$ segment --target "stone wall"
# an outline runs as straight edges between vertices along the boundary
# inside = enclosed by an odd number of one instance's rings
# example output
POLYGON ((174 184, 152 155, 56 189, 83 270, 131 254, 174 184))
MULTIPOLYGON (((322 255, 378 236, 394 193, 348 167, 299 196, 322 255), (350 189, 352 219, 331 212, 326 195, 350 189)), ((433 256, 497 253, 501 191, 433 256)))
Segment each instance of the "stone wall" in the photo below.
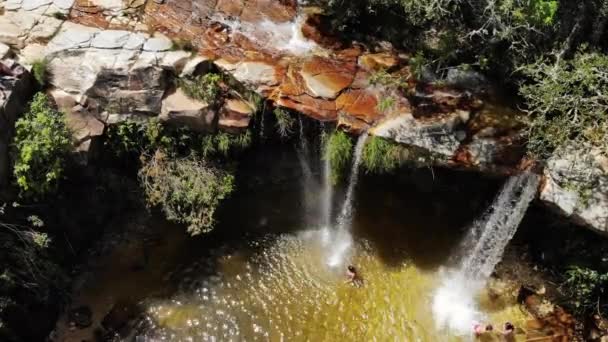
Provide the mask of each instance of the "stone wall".
POLYGON ((10 174, 10 161, 9 154, 11 141, 14 131, 14 125, 17 118, 23 111, 34 90, 34 82, 29 72, 14 61, 9 59, 0 59, 0 195, 2 195, 7 188, 10 174))

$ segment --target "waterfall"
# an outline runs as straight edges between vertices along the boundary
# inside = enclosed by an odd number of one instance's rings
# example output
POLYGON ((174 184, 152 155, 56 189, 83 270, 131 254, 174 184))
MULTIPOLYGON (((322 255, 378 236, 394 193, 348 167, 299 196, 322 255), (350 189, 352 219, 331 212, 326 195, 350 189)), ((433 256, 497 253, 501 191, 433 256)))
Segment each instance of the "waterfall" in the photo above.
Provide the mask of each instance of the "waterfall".
POLYGON ((354 191, 358 182, 359 168, 360 161, 368 135, 365 131, 358 139, 355 150, 349 183, 344 203, 338 219, 338 223, 340 227, 344 227, 350 230, 350 226, 352 223, 352 218, 354 209, 354 191))
POLYGON ((471 252, 464 258, 461 264, 462 273, 474 275, 481 279, 487 279, 501 259, 505 248, 514 235, 525 214, 530 202, 534 199, 539 183, 539 177, 532 173, 525 173, 520 175, 509 178, 504 185, 501 191, 490 208, 482 218, 473 224, 464 242, 465 246, 472 246, 471 252))
POLYGON ((305 223, 309 220, 310 214, 317 211, 314 204, 314 199, 313 195, 318 188, 318 184, 313 175, 310 161, 310 154, 307 137, 304 130, 304 125, 301 116, 299 116, 299 147, 296 149, 298 158, 303 175, 301 183, 302 183, 303 203, 304 211, 306 218, 305 223))
POLYGON ((327 264, 331 267, 335 267, 343 263, 346 258, 348 252, 353 243, 351 231, 352 220, 354 212, 354 192, 358 183, 359 167, 363 150, 368 134, 364 132, 358 139, 355 150, 349 183, 346 195, 338 220, 338 226, 333 239, 333 250, 329 256, 327 264))
POLYGON ((307 39, 302 32, 302 27, 306 20, 306 15, 299 13, 293 21, 280 23, 276 23, 267 18, 254 23, 242 21, 237 19, 229 18, 219 15, 213 17, 214 20, 223 24, 230 28, 231 32, 237 32, 242 34, 254 42, 265 48, 271 48, 290 53, 294 55, 304 55, 319 47, 315 42, 307 39))
POLYGON ((507 245, 514 235, 536 193, 540 180, 538 175, 526 172, 508 179, 486 213, 472 224, 470 229, 460 247, 460 251, 466 252, 457 268, 446 275, 442 284, 435 293, 433 300, 433 312, 437 323, 440 327, 447 328, 463 335, 471 332, 472 324, 476 321, 480 321, 484 318, 476 308, 475 298, 485 285, 496 265, 501 259, 507 245))

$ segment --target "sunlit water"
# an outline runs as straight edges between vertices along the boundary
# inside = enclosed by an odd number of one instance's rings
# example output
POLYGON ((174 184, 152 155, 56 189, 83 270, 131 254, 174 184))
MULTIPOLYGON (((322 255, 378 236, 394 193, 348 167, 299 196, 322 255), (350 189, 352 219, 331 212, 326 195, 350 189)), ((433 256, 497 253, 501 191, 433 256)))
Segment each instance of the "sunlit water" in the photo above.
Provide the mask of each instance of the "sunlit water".
MULTIPOLYGON (((302 169, 294 150, 262 152, 242 162, 239 189, 219 212, 218 225, 211 235, 195 239, 186 236, 183 229, 153 218, 144 232, 151 236, 143 238, 136 234, 123 243, 116 243, 112 253, 98 257, 88 276, 77 282, 71 306, 87 305, 93 310, 93 325, 87 329, 71 331, 65 316, 58 324, 56 341, 75 341, 90 340, 103 319, 116 303, 125 302, 138 306, 139 312, 120 332, 125 341, 174 341, 469 341, 472 336, 438 326, 433 313, 433 299, 444 278, 441 270, 466 233, 466 227, 487 207, 498 187, 491 182, 481 182, 476 175, 447 176, 439 170, 432 173, 424 170, 391 178, 388 186, 386 176, 375 178, 362 174, 355 191, 357 199, 348 251, 339 267, 327 267, 327 259, 337 247, 329 234, 335 227, 320 227, 303 223, 301 185, 302 169), (364 280, 364 286, 359 289, 345 283, 345 267, 348 262, 358 267, 364 280)), ((528 317, 515 302, 513 292, 492 300, 483 290, 471 302, 486 320, 498 326, 508 320, 523 328, 528 317)), ((335 188, 334 208, 340 206, 347 188, 335 188)), ((312 202, 322 202, 325 196, 323 191, 312 191, 312 202)), ((447 297, 446 307, 453 302, 447 297)))
MULTIPOLYGON (((195 277, 187 284, 183 284, 180 293, 169 299, 148 301, 147 316, 142 335, 150 338, 180 341, 268 341, 390 341, 445 341, 466 339, 435 328, 431 307, 431 293, 436 284, 437 274, 422 272, 408 262, 389 267, 382 263, 369 245, 362 240, 356 244, 350 261, 362 270, 365 286, 357 288, 345 283, 344 272, 324 266, 325 256, 321 230, 298 233, 253 243, 252 249, 261 244, 266 246, 250 256, 240 254, 218 255, 218 267, 211 276, 195 277)), ((514 321, 522 319, 524 315, 508 308, 489 314, 498 322, 505 317, 514 321)), ((212 270, 195 269, 194 272, 208 273, 212 270)))

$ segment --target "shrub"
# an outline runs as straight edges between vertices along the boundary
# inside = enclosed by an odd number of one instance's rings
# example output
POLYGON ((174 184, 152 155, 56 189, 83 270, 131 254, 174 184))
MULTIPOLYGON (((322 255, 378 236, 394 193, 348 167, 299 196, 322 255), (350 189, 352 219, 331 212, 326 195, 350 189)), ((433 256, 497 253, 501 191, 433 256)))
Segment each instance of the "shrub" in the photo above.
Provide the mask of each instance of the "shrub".
POLYGON ((525 99, 528 112, 532 118, 528 134, 528 148, 535 157, 546 158, 559 146, 567 144, 574 144, 578 146, 588 144, 602 148, 603 153, 608 153, 608 102, 603 94, 608 94, 608 56, 598 53, 584 53, 580 52, 570 61, 560 61, 553 63, 543 60, 528 66, 523 70, 532 78, 532 83, 521 86, 520 91, 525 99))
POLYGON ((32 67, 32 73, 35 79, 41 87, 47 86, 46 85, 50 77, 50 74, 48 68, 49 65, 48 60, 44 59, 40 60, 37 60, 33 62, 32 67))
POLYGON ((42 196, 56 189, 58 181, 62 178, 66 159, 72 148, 70 131, 67 127, 63 113, 59 112, 52 108, 45 94, 37 93, 29 106, 29 110, 16 123, 16 132, 14 140, 14 175, 23 196, 42 196))
POLYGON ((401 146, 378 137, 370 137, 364 148, 362 156, 362 166, 366 168, 369 172, 376 173, 386 173, 394 171, 401 163, 401 159, 400 155, 401 151, 401 146))
POLYGON ((152 157, 146 159, 142 168, 138 174, 149 205, 154 206, 159 206, 170 221, 187 224, 189 234, 196 235, 212 231, 215 222, 214 214, 221 201, 229 195, 234 189, 234 177, 224 170, 191 156, 181 159, 170 158, 159 149, 152 157))
POLYGON ((206 73, 208 74, 198 76, 192 80, 184 79, 183 78, 178 80, 178 85, 184 92, 188 96, 194 99, 201 100, 210 104, 211 105, 217 105, 221 91, 221 83, 222 79, 221 75, 214 73, 206 73))
POLYGON ((608 273, 602 273, 592 269, 576 266, 572 266, 566 272, 562 286, 570 299, 569 301, 573 306, 575 311, 580 314, 588 313, 597 310, 606 309, 604 308, 608 287, 608 273))
POLYGON ((336 184, 343 179, 344 176, 350 165, 352 158, 353 143, 350 137, 342 131, 334 131, 326 140, 324 150, 324 157, 330 162, 330 178, 333 184, 336 184))
POLYGON ((295 119, 291 116, 289 112, 281 108, 275 108, 273 112, 277 122, 276 125, 278 134, 282 137, 285 138, 292 134, 295 123, 295 119))
POLYGON ((138 156, 142 153, 153 151, 160 147, 170 147, 175 144, 171 136, 166 135, 166 131, 158 119, 151 119, 151 120, 139 122, 140 121, 127 120, 110 126, 106 133, 106 144, 117 156, 134 155, 138 156))
POLYGON ((242 151, 250 146, 252 141, 251 131, 247 131, 239 135, 235 135, 221 132, 213 135, 207 135, 202 138, 201 143, 201 155, 205 158, 220 155, 223 157, 228 157, 230 153, 242 151))
POLYGON ((57 11, 52 13, 52 17, 54 17, 56 19, 64 21, 69 19, 67 14, 60 12, 57 11))

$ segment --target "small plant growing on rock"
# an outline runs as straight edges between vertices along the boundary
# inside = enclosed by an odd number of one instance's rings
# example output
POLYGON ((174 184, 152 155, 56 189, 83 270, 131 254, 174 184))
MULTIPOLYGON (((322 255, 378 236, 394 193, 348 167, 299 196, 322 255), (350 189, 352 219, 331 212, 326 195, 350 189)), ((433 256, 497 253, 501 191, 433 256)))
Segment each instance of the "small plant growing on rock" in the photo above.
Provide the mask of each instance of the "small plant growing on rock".
POLYGON ((395 106, 395 100, 394 98, 389 96, 384 98, 379 102, 377 106, 377 110, 382 113, 385 113, 391 109, 395 106))
POLYGON ((400 146, 385 139, 377 137, 371 137, 365 145, 362 156, 362 165, 368 172, 377 173, 386 173, 394 171, 401 163, 401 146, 400 146))
POLYGON ((184 79, 178 79, 178 85, 188 97, 195 99, 201 100, 210 104, 211 105, 217 105, 219 101, 219 97, 221 93, 221 84, 222 78, 219 74, 213 73, 209 73, 204 75, 198 76, 192 80, 184 79))
POLYGON ((332 183, 336 184, 342 179, 348 168, 352 159, 353 142, 347 134, 342 131, 337 131, 327 136, 324 148, 324 158, 330 162, 330 178, 332 183))
POLYGON ((201 155, 205 158, 213 157, 219 154, 223 157, 229 157, 231 153, 244 150, 250 146, 252 142, 251 132, 249 130, 242 134, 236 135, 225 133, 220 133, 212 135, 207 135, 202 138, 201 143, 201 155))
POLYGON ((273 113, 277 121, 277 131, 281 137, 285 138, 292 134, 295 123, 295 119, 289 114, 289 112, 281 108, 275 108, 273 113))
POLYGON ((35 79, 41 87, 46 86, 50 78, 50 74, 48 68, 49 64, 47 59, 42 59, 33 62, 32 67, 32 73, 35 79))
POLYGON ((64 21, 68 20, 68 15, 64 13, 60 12, 54 12, 53 14, 52 12, 52 17, 56 19, 64 21))
POLYGON ((16 122, 16 132, 14 140, 14 175, 23 195, 33 197, 42 196, 56 189, 58 181, 62 178, 65 164, 72 147, 71 140, 71 134, 66 124, 64 114, 54 109, 50 104, 46 95, 42 93, 37 93, 31 103, 28 112, 16 122))

